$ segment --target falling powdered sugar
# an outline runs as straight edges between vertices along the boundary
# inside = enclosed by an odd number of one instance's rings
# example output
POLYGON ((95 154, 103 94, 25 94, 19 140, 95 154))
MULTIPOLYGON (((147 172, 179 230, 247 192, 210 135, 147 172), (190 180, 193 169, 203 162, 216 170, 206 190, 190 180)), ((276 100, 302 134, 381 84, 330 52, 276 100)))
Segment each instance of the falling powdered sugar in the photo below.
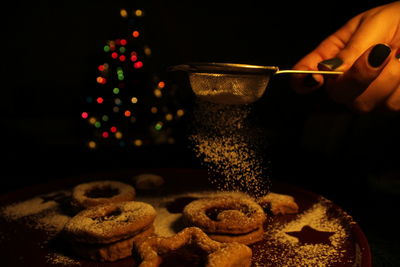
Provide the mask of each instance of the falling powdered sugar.
POLYGON ((249 118, 251 111, 251 105, 223 105, 202 101, 198 101, 194 113, 193 126, 193 130, 189 138, 191 142, 192 148, 196 156, 207 169, 209 173, 211 182, 220 190, 227 191, 242 191, 257 197, 267 194, 269 189, 269 180, 266 174, 267 167, 261 152, 265 142, 261 131, 249 124, 249 118))

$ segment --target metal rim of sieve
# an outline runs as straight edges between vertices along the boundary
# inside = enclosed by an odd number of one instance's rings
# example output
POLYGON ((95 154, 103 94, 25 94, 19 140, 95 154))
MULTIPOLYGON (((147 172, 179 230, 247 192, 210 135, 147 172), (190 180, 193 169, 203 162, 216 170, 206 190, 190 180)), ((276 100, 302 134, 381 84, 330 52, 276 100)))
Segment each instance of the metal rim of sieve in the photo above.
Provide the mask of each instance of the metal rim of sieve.
POLYGON ((248 104, 257 101, 264 93, 268 85, 270 78, 276 74, 317 74, 340 75, 344 72, 336 71, 304 70, 281 70, 276 66, 266 66, 245 64, 231 63, 200 62, 191 63, 176 65, 169 68, 170 71, 183 71, 188 73, 192 90, 196 96, 211 102, 223 104, 248 104))

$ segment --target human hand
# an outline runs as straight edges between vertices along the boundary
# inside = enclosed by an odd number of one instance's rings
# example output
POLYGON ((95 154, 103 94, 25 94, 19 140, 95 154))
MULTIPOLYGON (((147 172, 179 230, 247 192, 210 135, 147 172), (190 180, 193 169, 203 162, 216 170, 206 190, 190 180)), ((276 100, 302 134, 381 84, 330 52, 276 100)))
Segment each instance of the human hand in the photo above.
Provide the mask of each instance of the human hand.
POLYGON ((293 89, 299 93, 308 93, 324 87, 327 93, 334 101, 341 103, 358 112, 364 113, 379 110, 386 110, 400 112, 400 0, 392 3, 373 8, 356 16, 347 22, 344 26, 321 42, 318 47, 300 60, 293 68, 301 70, 331 70, 344 71, 344 74, 337 77, 317 75, 294 75, 292 81, 293 89))

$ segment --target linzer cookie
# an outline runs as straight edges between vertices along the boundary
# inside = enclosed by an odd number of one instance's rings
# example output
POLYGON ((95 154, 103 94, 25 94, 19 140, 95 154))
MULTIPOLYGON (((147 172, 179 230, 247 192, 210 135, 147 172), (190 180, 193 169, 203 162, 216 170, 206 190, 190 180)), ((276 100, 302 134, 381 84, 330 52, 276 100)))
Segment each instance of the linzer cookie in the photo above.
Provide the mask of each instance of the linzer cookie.
POLYGON ((84 258, 96 261, 106 261, 111 262, 128 257, 132 255, 132 249, 142 242, 147 238, 154 234, 154 227, 153 225, 130 238, 125 239, 111 243, 107 244, 89 244, 70 240, 71 250, 77 255, 84 258))
POLYGON ((209 237, 216 241, 223 242, 236 242, 249 245, 255 243, 259 241, 263 238, 264 234, 264 229, 261 225, 259 228, 250 232, 242 234, 218 234, 208 233, 209 237))
POLYGON ((264 234, 263 225, 266 219, 266 215, 262 207, 250 198, 221 195, 222 196, 209 197, 198 199, 186 205, 183 211, 183 218, 186 224, 190 226, 195 226, 200 228, 208 234, 213 239, 223 242, 239 242, 245 244, 251 244, 261 240, 264 234))
POLYGON ((274 215, 283 214, 281 215, 290 214, 294 214, 298 213, 299 208, 297 203, 295 201, 294 197, 293 197, 289 195, 279 194, 270 192, 266 195, 257 199, 256 202, 262 206, 265 209, 269 210, 274 215))
POLYGON ((123 201, 130 201, 134 200, 136 192, 134 187, 128 184, 117 181, 106 180, 102 181, 96 181, 80 184, 76 186, 72 189, 71 204, 76 210, 80 210, 99 205, 103 204, 120 202, 123 201))
POLYGON ((81 211, 67 222, 63 230, 65 238, 69 241, 75 251, 80 255, 86 258, 104 261, 112 261, 129 256, 132 254, 132 248, 140 242, 146 237, 152 234, 154 231, 153 223, 156 216, 156 210, 149 204, 143 202, 127 201, 128 202, 111 203, 97 206, 81 211), (85 248, 86 251, 80 251, 80 248, 85 248))
POLYGON ((235 266, 250 267, 251 263, 252 251, 248 246, 236 242, 228 243, 223 243, 212 240, 199 228, 195 227, 188 227, 174 235, 169 237, 151 237, 142 242, 138 247, 137 251, 142 261, 138 267, 157 267, 161 265, 166 266, 194 266, 217 267, 231 267, 235 266))

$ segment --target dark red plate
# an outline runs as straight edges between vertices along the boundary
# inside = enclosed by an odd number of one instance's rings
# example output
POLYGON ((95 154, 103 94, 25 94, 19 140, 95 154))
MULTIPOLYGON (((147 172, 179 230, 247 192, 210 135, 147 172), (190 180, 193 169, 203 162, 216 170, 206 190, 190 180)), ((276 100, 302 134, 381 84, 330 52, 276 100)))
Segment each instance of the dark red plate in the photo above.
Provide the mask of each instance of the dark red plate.
MULTIPOLYGON (((287 185, 272 181, 271 192, 293 195, 300 208, 298 215, 270 215, 266 224, 266 234, 263 240, 251 246, 253 253, 253 266, 289 266, 305 264, 312 266, 319 264, 330 266, 357 266, 368 267, 372 265, 370 249, 367 239, 357 223, 353 221, 352 217, 334 203, 317 194, 291 185, 287 185)), ((67 246, 57 234, 57 230, 49 233, 48 229, 41 229, 32 223, 32 216, 27 216, 17 219, 6 216, 0 216, 0 241, 2 266, 130 266, 135 266, 135 260, 131 257, 112 263, 90 261, 75 257, 69 250, 67 246)), ((137 191, 137 198, 147 199, 153 196, 181 196, 188 192, 200 192, 206 190, 213 189, 207 178, 207 174, 204 170, 182 169, 170 169, 136 169, 105 173, 95 173, 79 177, 55 180, 48 183, 27 188, 0 196, 0 206, 3 210, 13 204, 23 203, 44 195, 40 203, 45 204, 53 201, 61 207, 69 198, 62 194, 52 194, 60 191, 69 192, 76 184, 95 180, 112 179, 133 184, 135 175, 146 173, 158 174, 166 180, 165 185, 156 190, 137 191)), ((35 213, 31 210, 25 213, 35 213)), ((158 203, 163 205, 168 203, 158 203)))

